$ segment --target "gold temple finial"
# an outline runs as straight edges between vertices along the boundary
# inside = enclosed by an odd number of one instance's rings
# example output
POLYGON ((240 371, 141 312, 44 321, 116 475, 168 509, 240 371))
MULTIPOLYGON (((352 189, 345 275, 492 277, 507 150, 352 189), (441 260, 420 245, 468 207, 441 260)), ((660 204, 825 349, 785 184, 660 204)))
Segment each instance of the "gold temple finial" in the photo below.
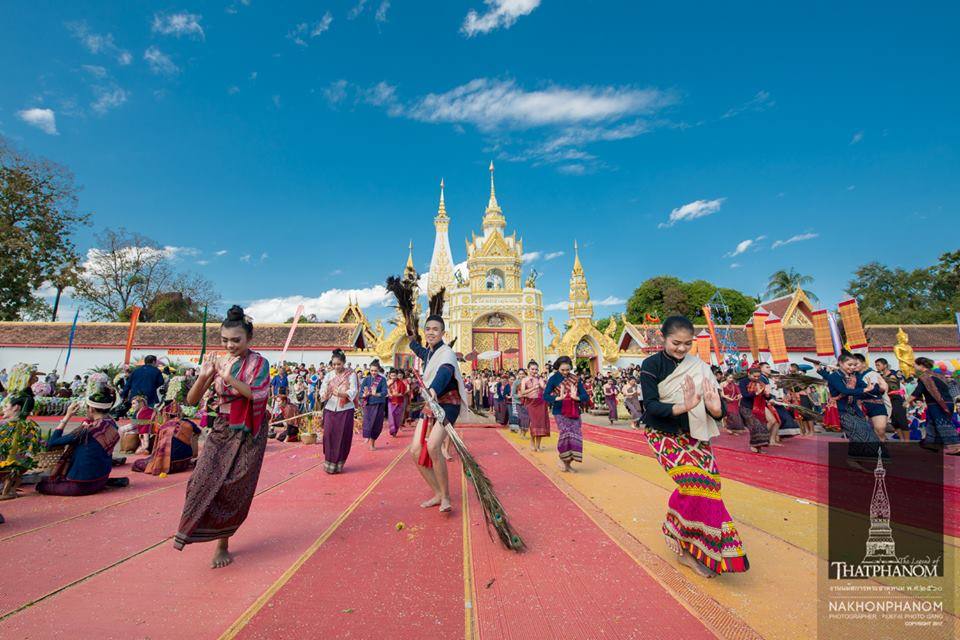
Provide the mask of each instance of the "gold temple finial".
POLYGON ((440 196, 438 210, 438 216, 446 216, 446 213, 444 197, 444 181, 442 177, 440 185, 440 196))
POLYGON ((500 212, 500 208, 496 198, 495 190, 494 173, 495 169, 492 159, 489 166, 490 176, 490 198, 488 203, 487 212, 494 211, 500 212))
POLYGON ((574 244, 575 255, 574 268, 573 266, 574 273, 582 273, 583 271, 582 265, 579 258, 578 249, 578 243, 575 239, 574 244))

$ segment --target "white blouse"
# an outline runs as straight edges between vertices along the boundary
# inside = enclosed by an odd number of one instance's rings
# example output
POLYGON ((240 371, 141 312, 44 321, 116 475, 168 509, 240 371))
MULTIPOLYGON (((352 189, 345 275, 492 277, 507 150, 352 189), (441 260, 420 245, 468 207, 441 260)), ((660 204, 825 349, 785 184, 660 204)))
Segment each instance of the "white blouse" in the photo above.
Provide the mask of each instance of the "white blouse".
MULTIPOLYGON (((356 373, 351 373, 348 377, 348 387, 346 391, 348 395, 349 402, 342 406, 340 404, 340 399, 336 394, 339 390, 332 390, 334 394, 329 399, 324 406, 325 409, 333 411, 343 411, 356 408, 352 401, 356 399, 358 392, 358 387, 356 373)), ((319 394, 321 398, 326 395, 328 387, 337 375, 335 371, 331 370, 326 373, 324 377, 321 385, 319 394)))

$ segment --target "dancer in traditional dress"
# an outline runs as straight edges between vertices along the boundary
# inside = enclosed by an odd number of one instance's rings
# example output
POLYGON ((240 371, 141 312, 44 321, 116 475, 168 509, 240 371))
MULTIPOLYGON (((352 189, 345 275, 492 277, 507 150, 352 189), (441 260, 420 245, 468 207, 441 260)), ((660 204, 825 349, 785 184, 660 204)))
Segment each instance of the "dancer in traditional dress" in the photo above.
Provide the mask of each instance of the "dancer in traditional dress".
POLYGON ((955 399, 951 396, 949 386, 942 376, 934 372, 935 363, 927 358, 921 357, 914 360, 919 382, 905 404, 909 407, 922 398, 926 405, 926 434, 920 446, 937 451, 941 446, 945 455, 960 455, 960 438, 952 421, 955 399))
POLYGON ((572 462, 582 462, 583 443, 582 438, 581 406, 589 402, 589 396, 586 388, 576 375, 572 373, 573 365, 569 356, 560 356, 554 363, 554 372, 547 381, 543 391, 543 399, 550 402, 559 433, 558 438, 557 450, 565 472, 573 472, 572 462))
MULTIPOLYGON (((419 341, 418 336, 411 336, 410 348, 424 364, 423 381, 429 394, 442 407, 447 422, 453 426, 462 410, 466 409, 466 391, 455 353, 444 341, 445 323, 440 315, 430 314, 424 326, 425 347, 419 341)), ((451 512, 449 480, 445 457, 442 452, 443 444, 447 438, 446 429, 430 414, 429 407, 425 405, 423 419, 418 423, 410 450, 419 471, 434 495, 420 505, 424 508, 438 506, 441 512, 451 512)))
POLYGON ((749 431, 750 435, 749 447, 752 452, 761 453, 763 447, 773 444, 770 425, 775 423, 777 418, 768 405, 770 395, 768 386, 761 381, 761 369, 755 365, 748 370, 746 377, 740 380, 739 385, 740 397, 739 406, 740 418, 749 431))
POLYGON ((531 449, 536 452, 541 451, 542 438, 550 436, 550 428, 547 402, 543 399, 543 394, 546 384, 545 380, 539 375, 539 364, 531 359, 527 367, 527 374, 523 379, 520 389, 521 400, 527 417, 531 439, 531 449))
POLYGON ((360 390, 361 395, 364 400, 363 413, 363 436, 371 450, 375 450, 376 440, 381 436, 386 410, 386 404, 388 392, 387 381, 383 376, 379 360, 375 359, 370 365, 370 375, 363 379, 360 390))
POLYGON ((841 428, 848 441, 848 457, 852 459, 876 460, 879 451, 887 458, 886 453, 860 406, 860 401, 875 389, 873 385, 867 386, 859 373, 860 361, 850 352, 843 352, 838 359, 839 368, 831 370, 824 367, 818 368, 818 374, 827 381, 830 394, 836 399, 841 428))
POLYGON ((608 417, 611 425, 618 419, 617 404, 617 387, 615 382, 611 377, 602 385, 604 398, 608 411, 608 417))
POLYGON ((217 540, 218 544, 211 563, 213 568, 220 568, 230 564, 229 541, 246 518, 256 489, 267 441, 268 421, 266 406, 270 390, 269 362, 258 353, 250 349, 254 326, 241 307, 235 305, 229 309, 220 329, 221 344, 228 354, 223 357, 207 356, 196 381, 187 393, 187 404, 196 405, 212 385, 218 399, 217 414, 187 486, 184 508, 174 545, 179 551, 187 544, 217 540))
POLYGON ((525 369, 520 369, 517 375, 512 390, 514 404, 515 403, 518 420, 520 435, 525 438, 528 437, 530 424, 529 414, 525 405, 523 393, 524 383, 528 375, 525 369))
POLYGON ((723 385, 721 388, 721 395, 726 404, 727 414, 725 422, 725 426, 727 433, 734 435, 739 435, 747 429, 740 414, 740 402, 742 394, 732 374, 727 374, 723 379, 723 385))
POLYGON ((718 385, 708 365, 689 353, 694 341, 694 327, 686 317, 673 316, 666 319, 661 329, 664 340, 664 349, 644 360, 640 371, 647 414, 646 423, 648 441, 658 461, 678 486, 669 498, 666 518, 662 527, 669 548, 677 555, 680 562, 706 578, 729 572, 745 572, 749 566, 738 532, 722 500, 719 470, 709 440, 719 434, 719 425, 725 413, 718 385))
POLYGON ((388 375, 388 410, 389 432, 392 437, 396 437, 400 429, 403 425, 404 413, 408 390, 405 382, 398 374, 398 369, 392 369, 388 375))
POLYGON ((504 372, 501 376, 496 385, 495 406, 494 404, 496 422, 501 425, 506 426, 509 422, 509 404, 511 400, 510 384, 508 375, 504 372))
POLYGON ((881 357, 875 360, 875 367, 884 380, 887 386, 886 400, 890 423, 899 440, 906 442, 910 440, 909 431, 909 424, 905 407, 906 394, 903 388, 902 379, 898 372, 892 370, 887 360, 881 357))
POLYGON ((858 371, 867 386, 873 386, 873 391, 865 395, 861 401, 862 407, 879 441, 886 441, 886 430, 889 417, 887 405, 887 395, 888 387, 886 381, 880 373, 869 366, 866 357, 862 353, 854 354, 858 361, 859 365, 858 371))
MULTIPOLYGON (((38 492, 49 495, 72 496, 83 496, 99 492, 110 483, 110 474, 113 466, 112 453, 120 437, 116 423, 108 413, 116 401, 116 394, 103 374, 96 377, 91 376, 86 398, 87 416, 79 428, 68 434, 63 433, 70 420, 80 409, 80 402, 71 403, 64 417, 47 441, 47 448, 66 447, 63 456, 50 476, 40 481, 36 488, 38 492)), ((129 481, 125 478, 118 478, 115 486, 126 486, 129 481)))
POLYGON ((640 430, 643 417, 643 404, 640 398, 640 388, 635 378, 631 374, 627 379, 622 390, 624 398, 624 404, 631 417, 633 427, 640 430))
POLYGON ((324 407, 323 420, 323 448, 325 459, 324 469, 329 474, 341 473, 351 450, 355 409, 354 401, 357 397, 358 391, 356 374, 352 370, 345 367, 346 359, 344 352, 336 348, 331 355, 331 370, 326 373, 320 388, 320 401, 324 407))

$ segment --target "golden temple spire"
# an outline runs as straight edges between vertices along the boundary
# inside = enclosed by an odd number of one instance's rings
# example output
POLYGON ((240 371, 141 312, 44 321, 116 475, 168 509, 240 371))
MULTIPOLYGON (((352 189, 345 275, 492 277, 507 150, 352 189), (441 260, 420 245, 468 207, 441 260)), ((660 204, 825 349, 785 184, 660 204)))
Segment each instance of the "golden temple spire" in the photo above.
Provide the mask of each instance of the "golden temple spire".
POLYGON ((409 242, 409 250, 408 257, 405 268, 405 273, 417 273, 414 266, 412 253, 413 249, 413 244, 412 239, 409 242))
POLYGON ((570 286, 568 310, 568 314, 571 321, 578 319, 586 319, 592 321, 593 313, 593 306, 591 301, 587 282, 583 268, 579 258, 578 245, 575 239, 574 247, 575 251, 575 258, 570 281, 570 286))
POLYGON ((440 196, 438 210, 438 217, 447 217, 445 206, 444 195, 444 181, 445 180, 441 179, 440 188, 440 196))
POLYGON ((483 227, 484 235, 487 236, 491 231, 496 230, 503 234, 506 226, 506 221, 496 197, 494 178, 494 165, 492 160, 489 167, 490 175, 490 196, 483 220, 483 227))
POLYGON ((501 210, 496 198, 495 190, 494 173, 495 169, 492 159, 489 166, 490 178, 490 196, 486 212, 497 211, 495 212, 500 212, 501 210))

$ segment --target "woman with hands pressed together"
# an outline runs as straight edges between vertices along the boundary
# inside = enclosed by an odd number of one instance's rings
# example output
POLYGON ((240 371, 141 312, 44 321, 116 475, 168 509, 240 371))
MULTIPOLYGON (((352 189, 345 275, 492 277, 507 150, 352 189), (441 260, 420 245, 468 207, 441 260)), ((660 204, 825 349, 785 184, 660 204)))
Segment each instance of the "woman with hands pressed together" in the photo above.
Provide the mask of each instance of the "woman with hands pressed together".
POLYGON ((722 500, 719 473, 709 440, 719 434, 719 427, 726 412, 715 376, 707 364, 689 353, 694 341, 694 327, 686 317, 673 316, 666 319, 661 329, 664 341, 663 350, 645 359, 641 368, 641 386, 646 410, 645 419, 648 441, 658 461, 678 486, 670 496, 663 529, 668 547, 678 556, 678 561, 702 576, 709 578, 727 572, 744 572, 750 567, 738 533, 722 500))
POLYGON ((180 551, 186 544, 217 540, 217 548, 211 564, 213 568, 221 568, 233 562, 228 547, 229 540, 246 518, 254 495, 263 459, 268 432, 268 416, 266 408, 270 385, 269 364, 265 358, 249 348, 254 326, 239 306, 232 306, 220 328, 221 343, 227 354, 221 357, 209 356, 202 365, 199 376, 187 394, 187 403, 196 406, 210 387, 214 386, 219 403, 212 426, 187 487, 184 508, 174 545, 180 551))

